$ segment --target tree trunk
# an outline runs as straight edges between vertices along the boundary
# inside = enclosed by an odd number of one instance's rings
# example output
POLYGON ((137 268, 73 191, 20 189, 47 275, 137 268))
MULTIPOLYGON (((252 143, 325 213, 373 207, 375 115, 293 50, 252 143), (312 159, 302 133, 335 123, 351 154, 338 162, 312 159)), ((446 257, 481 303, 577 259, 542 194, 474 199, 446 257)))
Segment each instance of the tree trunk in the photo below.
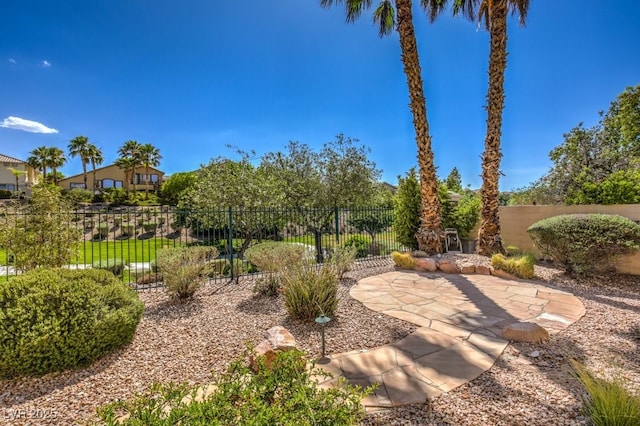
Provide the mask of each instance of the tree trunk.
POLYGON ((500 146, 502 117, 502 113, 504 106, 504 77, 507 61, 507 0, 495 0, 490 3, 490 36, 489 85, 487 97, 487 130, 485 142, 485 148, 482 158, 482 178, 481 197, 482 201, 481 214, 481 223, 479 231, 477 252, 481 255, 489 256, 496 253, 505 253, 501 240, 501 232, 499 218, 499 187, 500 163, 502 154, 500 146))
POLYGON ((324 261, 324 256, 322 244, 322 234, 321 230, 317 229, 315 230, 314 231, 314 240, 316 252, 316 262, 321 265, 324 261))
POLYGON ((146 172, 145 179, 145 200, 148 200, 148 184, 149 172, 149 168, 148 164, 145 168, 145 174, 146 172))
MULTIPOLYGON (((95 162, 93 161, 91 162, 92 166, 93 184, 93 191, 94 195, 95 195, 97 188, 96 173, 95 162)), ((115 187, 115 182, 114 185, 115 187)))
POLYGON ((421 200, 421 224, 416 236, 420 249, 430 254, 442 253, 443 232, 441 222, 440 206, 437 194, 437 182, 427 116, 426 103, 424 95, 417 45, 412 19, 412 0, 396 0, 396 4, 398 24, 397 29, 399 34, 404 70, 406 76, 410 99, 410 106, 413 116, 413 122, 416 134, 415 138, 418 149, 418 160, 420 176, 421 200))
POLYGON ((84 187, 86 191, 88 189, 87 182, 87 163, 83 158, 82 160, 83 173, 84 183, 84 187))

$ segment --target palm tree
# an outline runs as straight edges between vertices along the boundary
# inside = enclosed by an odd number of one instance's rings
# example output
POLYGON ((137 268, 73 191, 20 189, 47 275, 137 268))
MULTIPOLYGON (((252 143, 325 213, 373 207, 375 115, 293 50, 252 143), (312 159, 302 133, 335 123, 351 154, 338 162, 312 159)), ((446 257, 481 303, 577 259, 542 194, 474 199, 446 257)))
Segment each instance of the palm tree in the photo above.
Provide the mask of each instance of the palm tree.
POLYGON ((132 170, 135 170, 135 160, 130 157, 121 157, 116 160, 114 164, 124 171, 125 177, 124 188, 128 197, 130 190, 130 183, 131 181, 129 177, 132 170))
POLYGON ((495 253, 505 253, 501 240, 501 230, 499 218, 499 191, 500 163, 502 155, 500 146, 501 140, 502 115, 504 107, 504 76, 507 63, 507 16, 510 11, 513 15, 518 12, 521 26, 525 24, 529 4, 529 0, 455 0, 454 9, 454 14, 462 13, 470 19, 475 20, 476 16, 474 9, 478 9, 477 18, 479 22, 483 22, 490 35, 489 72, 489 81, 487 97, 487 128, 482 158, 481 217, 477 250, 478 254, 489 256, 495 253))
POLYGON ((148 143, 140 146, 140 155, 141 163, 145 168, 145 173, 146 177, 145 184, 145 199, 148 199, 149 171, 149 167, 157 167, 159 164, 162 157, 158 148, 148 143))
POLYGON ((100 149, 93 144, 89 144, 87 151, 87 157, 92 167, 93 179, 93 189, 94 195, 97 190, 96 169, 96 165, 101 165, 104 161, 102 153, 100 149))
MULTIPOLYGON (((406 76, 417 146, 421 189, 421 224, 416 236, 418 240, 420 249, 432 254, 441 252, 444 233, 442 229, 440 206, 438 198, 436 173, 427 117, 427 111, 412 15, 412 0, 381 0, 373 14, 373 21, 378 27, 380 37, 390 34, 395 28, 399 35, 404 71, 406 76)), ((359 18, 363 11, 371 6, 371 0, 320 0, 321 6, 327 8, 335 4, 345 4, 347 22, 353 22, 359 18)), ((448 0, 421 0, 421 5, 427 13, 432 14, 440 8, 448 0)))
POLYGON ((67 159, 63 150, 59 148, 55 147, 48 147, 47 150, 47 164, 52 170, 52 174, 53 184, 57 185, 59 177, 57 170, 58 168, 63 166, 66 163, 67 159))
POLYGON ((19 177, 26 174, 28 172, 25 170, 20 170, 16 168, 11 167, 7 167, 8 170, 12 173, 15 178, 15 194, 19 194, 19 177))
MULTIPOLYGON (((136 184, 135 180, 136 174, 136 168, 140 163, 140 152, 141 144, 134 140, 128 140, 119 148, 118 153, 120 154, 120 158, 124 159, 128 159, 127 163, 132 171, 131 176, 131 181, 136 184)), ((126 169, 125 172, 126 175, 126 169)), ((135 185, 134 188, 135 191, 135 185)))
POLYGON ((43 182, 46 179, 48 163, 47 164, 48 152, 48 148, 45 146, 40 146, 31 151, 27 161, 29 165, 37 170, 41 170, 43 178, 43 182))
POLYGON ((77 156, 80 157, 82 164, 83 172, 84 188, 88 190, 87 181, 87 165, 89 162, 88 153, 89 155, 89 146, 90 144, 88 138, 84 136, 77 136, 70 141, 68 145, 69 154, 72 158, 77 156))

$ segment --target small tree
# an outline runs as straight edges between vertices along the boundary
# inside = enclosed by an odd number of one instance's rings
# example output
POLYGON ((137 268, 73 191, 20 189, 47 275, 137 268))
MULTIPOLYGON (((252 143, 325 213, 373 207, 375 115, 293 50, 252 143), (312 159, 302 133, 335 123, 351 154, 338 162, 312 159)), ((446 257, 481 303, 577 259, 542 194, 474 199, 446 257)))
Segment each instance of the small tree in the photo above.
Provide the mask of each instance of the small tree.
POLYGON ((5 249, 14 256, 14 264, 17 269, 22 272, 40 267, 60 267, 69 263, 76 252, 82 236, 80 230, 72 225, 69 204, 62 198, 59 188, 36 184, 33 188, 31 202, 25 206, 16 205, 13 212, 5 212, 4 222, 0 228, 0 247, 5 249))
POLYGON ((180 172, 172 175, 162 184, 161 191, 161 200, 163 204, 168 204, 173 206, 177 205, 183 193, 194 186, 197 180, 196 173, 190 172, 180 172))
POLYGON ((420 186, 415 168, 409 170, 404 178, 398 176, 398 187, 394 201, 394 226, 396 233, 396 238, 399 243, 411 249, 418 249, 418 243, 416 235, 420 225, 421 200, 420 193, 420 186))
POLYGON ((449 190, 453 191, 458 193, 462 191, 462 181, 460 173, 456 167, 454 167, 445 180, 446 185, 449 190))

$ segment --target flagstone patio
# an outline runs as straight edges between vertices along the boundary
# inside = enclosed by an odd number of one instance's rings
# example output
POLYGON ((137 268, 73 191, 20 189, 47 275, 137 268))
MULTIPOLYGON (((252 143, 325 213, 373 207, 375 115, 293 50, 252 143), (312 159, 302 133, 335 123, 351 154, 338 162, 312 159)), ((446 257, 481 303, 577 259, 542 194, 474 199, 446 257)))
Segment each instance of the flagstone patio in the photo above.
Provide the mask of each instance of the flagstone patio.
POLYGON ((353 384, 365 386, 378 383, 376 391, 362 402, 367 408, 390 407, 423 402, 472 380, 491 367, 509 343, 501 337, 503 327, 514 322, 523 321, 537 323, 553 334, 561 331, 581 318, 586 312, 583 303, 570 293, 554 289, 532 281, 508 280, 489 275, 470 275, 423 273, 408 271, 394 271, 360 280, 351 290, 350 295, 371 309, 421 326, 415 332, 399 341, 364 352, 357 351, 330 355, 317 366, 332 373, 334 378, 323 382, 322 386, 332 386, 341 376, 353 384))

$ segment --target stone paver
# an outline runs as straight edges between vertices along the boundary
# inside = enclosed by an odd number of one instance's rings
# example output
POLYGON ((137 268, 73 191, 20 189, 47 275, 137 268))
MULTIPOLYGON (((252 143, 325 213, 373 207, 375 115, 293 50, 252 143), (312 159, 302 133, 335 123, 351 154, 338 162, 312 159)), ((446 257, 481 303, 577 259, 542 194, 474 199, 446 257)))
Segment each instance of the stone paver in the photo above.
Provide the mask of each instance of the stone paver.
POLYGON ((351 289, 350 294, 371 309, 421 326, 414 333, 396 342, 370 350, 329 355, 327 363, 316 365, 335 376, 320 382, 323 387, 334 385, 341 377, 356 385, 378 384, 376 391, 362 401, 368 409, 390 407, 421 402, 449 391, 477 377, 492 366, 508 344, 501 336, 502 327, 517 321, 527 321, 539 324, 552 334, 561 331, 581 318, 586 312, 581 301, 569 293, 533 283, 478 274, 471 275, 424 273, 395 271, 362 279, 351 289))

